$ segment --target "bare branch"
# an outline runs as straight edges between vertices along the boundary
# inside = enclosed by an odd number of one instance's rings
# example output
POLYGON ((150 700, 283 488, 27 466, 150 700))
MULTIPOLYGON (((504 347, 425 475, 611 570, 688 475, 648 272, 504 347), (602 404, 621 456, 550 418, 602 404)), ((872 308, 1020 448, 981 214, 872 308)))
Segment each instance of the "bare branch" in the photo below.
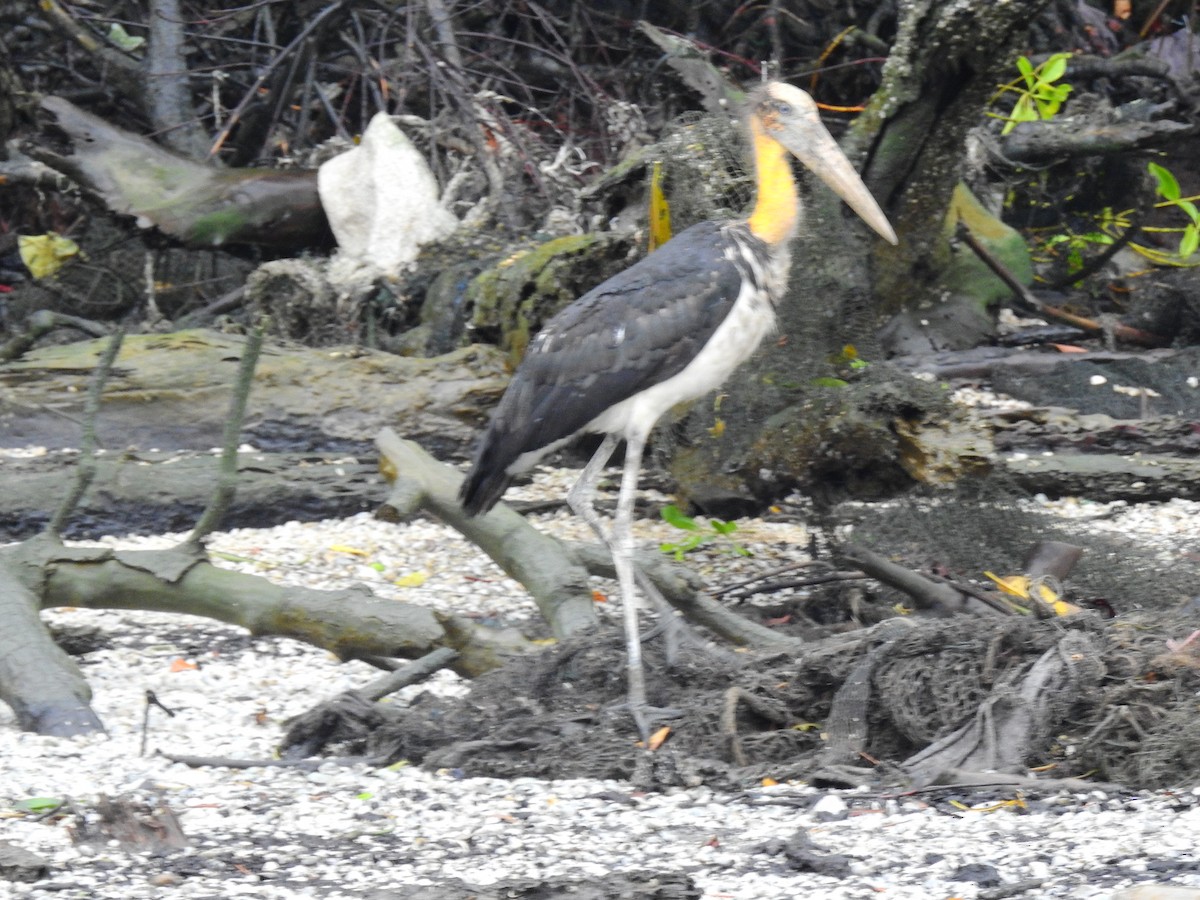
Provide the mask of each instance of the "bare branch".
POLYGON ((104 387, 124 337, 124 331, 120 329, 113 333, 102 356, 98 361, 92 377, 87 400, 84 410, 83 429, 78 463, 76 469, 76 476, 69 491, 45 529, 47 535, 57 540, 62 527, 75 508, 95 477, 96 467, 95 455, 96 443, 95 427, 104 387))
POLYGON ((223 442, 217 482, 212 498, 191 532, 184 542, 184 546, 199 546, 203 538, 216 529, 230 507, 236 492, 238 457, 238 446, 248 398, 253 385, 253 376, 261 352, 266 324, 261 322, 248 335, 235 383, 229 412, 224 424, 223 442))

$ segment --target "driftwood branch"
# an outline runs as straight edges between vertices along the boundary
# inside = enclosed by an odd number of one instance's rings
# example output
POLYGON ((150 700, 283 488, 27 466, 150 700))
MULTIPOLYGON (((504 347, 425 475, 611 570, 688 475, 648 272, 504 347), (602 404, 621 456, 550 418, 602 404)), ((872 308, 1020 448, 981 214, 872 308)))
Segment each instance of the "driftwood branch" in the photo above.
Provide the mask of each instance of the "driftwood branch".
POLYGON ((404 440, 386 427, 375 440, 385 462, 385 473, 392 481, 392 490, 380 515, 400 522, 425 509, 475 543, 507 573, 526 587, 556 636, 562 638, 598 623, 586 570, 556 540, 535 530, 517 513, 502 503, 484 516, 468 517, 456 499, 462 474, 432 458, 414 442, 404 440))
POLYGON ((174 238, 194 246, 214 247, 230 243, 252 243, 293 249, 321 244, 328 240, 328 225, 318 198, 316 171, 260 169, 220 169, 191 160, 140 136, 117 127, 59 97, 44 97, 40 109, 54 118, 54 125, 70 150, 60 154, 56 142, 26 140, 21 147, 29 157, 66 175, 87 193, 118 214, 135 216, 143 227, 152 225, 174 238))
POLYGON ((532 645, 458 617, 440 614, 418 605, 377 597, 362 584, 334 591, 277 585, 260 577, 218 568, 202 557, 179 548, 165 551, 112 551, 106 548, 64 548, 33 540, 9 549, 0 564, 18 573, 38 597, 39 607, 75 606, 94 609, 140 609, 202 616, 248 629, 252 634, 288 637, 326 649, 343 659, 364 655, 414 659, 442 646, 450 646, 461 654, 453 668, 468 677, 501 665, 507 654, 528 651, 532 645))
POLYGON ((60 737, 103 731, 103 725, 89 705, 90 690, 76 663, 54 641, 39 619, 37 597, 6 563, 4 555, 0 555, 0 699, 11 707, 22 730, 60 737))
POLYGON ((182 547, 164 551, 113 551, 107 548, 68 548, 45 536, 0 550, 0 698, 15 710, 21 727, 47 734, 78 734, 102 730, 102 724, 88 705, 89 692, 73 661, 55 645, 37 616, 37 610, 65 606, 99 609, 138 609, 203 616, 247 629, 253 634, 288 637, 328 650, 345 659, 369 656, 416 658, 446 647, 457 654, 453 669, 468 678, 497 667, 513 657, 536 649, 512 629, 497 631, 457 616, 440 614, 420 606, 377 597, 362 585, 330 591, 276 585, 263 578, 217 568, 199 553, 182 547))
MULTIPOLYGON (((712 598, 705 590, 706 585, 701 578, 690 570, 674 564, 661 554, 643 552, 636 555, 635 562, 638 570, 657 588, 664 599, 693 623, 705 627, 734 644, 769 650, 798 650, 805 644, 801 639, 774 631, 732 610, 712 598)), ((570 544, 570 550, 586 567, 591 574, 615 579, 615 568, 607 548, 596 544, 570 544)))
MULTIPOLYGON (((616 576, 608 549, 592 544, 566 544, 535 529, 520 515, 502 502, 486 515, 472 518, 465 514, 456 497, 463 475, 432 458, 413 442, 404 440, 385 428, 376 441, 394 474, 393 489, 385 508, 387 515, 405 519, 423 508, 463 534, 527 589, 557 635, 563 636, 593 625, 596 619, 587 578, 591 574, 612 578, 616 576)), ((638 570, 666 600, 694 623, 704 625, 734 643, 762 648, 798 648, 803 642, 779 634, 721 606, 703 593, 702 584, 690 572, 650 553, 637 556, 638 570)))
POLYGON ((1195 130, 1193 125, 1172 120, 1140 121, 1125 120, 1095 123, 1064 118, 1017 124, 1011 133, 1000 140, 999 154, 1010 162, 1025 163, 1046 163, 1074 157, 1108 155, 1145 149, 1166 147, 1195 130))
POLYGON ((878 581, 903 592, 913 599, 917 608, 936 611, 947 615, 960 612, 969 612, 991 614, 1007 612, 1002 605, 990 602, 976 595, 966 593, 953 585, 927 578, 864 547, 852 544, 843 544, 837 548, 836 556, 847 563, 858 568, 878 581))

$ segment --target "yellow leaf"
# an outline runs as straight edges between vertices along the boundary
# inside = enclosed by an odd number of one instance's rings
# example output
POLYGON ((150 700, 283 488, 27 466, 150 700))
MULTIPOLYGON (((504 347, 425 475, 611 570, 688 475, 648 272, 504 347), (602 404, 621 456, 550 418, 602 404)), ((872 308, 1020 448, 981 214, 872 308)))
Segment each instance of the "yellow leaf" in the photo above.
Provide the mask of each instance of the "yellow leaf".
MULTIPOLYGON (((990 572, 984 572, 985 576, 992 580, 1004 593, 1024 599, 1031 599, 1030 591, 1033 581, 1028 576, 1020 575, 1002 577, 990 572)), ((1053 610, 1056 615, 1061 616, 1071 615, 1080 611, 1079 607, 1061 599, 1057 593, 1047 585, 1040 582, 1036 584, 1039 598, 1053 610)))
POLYGON ((1027 576, 1021 575, 1002 577, 985 570, 984 575, 994 582, 1004 593, 1025 599, 1030 599, 1028 589, 1030 580, 1027 576))
POLYGON ((715 420, 713 425, 707 429, 711 436, 715 438, 720 438, 723 434, 725 430, 725 423, 723 419, 719 418, 715 420))
POLYGON ((418 587, 424 584, 428 577, 424 572, 414 572, 397 579, 393 582, 396 586, 405 587, 418 587))
POLYGON ((24 264, 34 279, 40 279, 55 274, 67 260, 79 254, 81 250, 74 241, 53 233, 37 236, 18 236, 19 253, 24 264))
POLYGON ((662 161, 655 161, 652 168, 650 183, 649 222, 649 251, 652 252, 670 240, 672 236, 669 205, 662 189, 662 161))
POLYGON ((329 549, 334 552, 337 552, 364 557, 369 555, 368 551, 346 545, 334 544, 329 549))
POLYGON ((775 779, 768 777, 762 777, 761 782, 762 786, 766 787, 779 785, 775 779))

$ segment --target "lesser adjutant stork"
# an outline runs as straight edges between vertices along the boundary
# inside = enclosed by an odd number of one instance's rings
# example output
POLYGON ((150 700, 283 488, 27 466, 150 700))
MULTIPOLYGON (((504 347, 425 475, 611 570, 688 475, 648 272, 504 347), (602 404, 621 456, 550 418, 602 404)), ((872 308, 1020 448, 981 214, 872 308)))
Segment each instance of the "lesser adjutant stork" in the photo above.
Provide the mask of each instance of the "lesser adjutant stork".
POLYGON ((579 298, 552 318, 532 342, 491 419, 459 496, 465 510, 473 516, 493 508, 515 475, 582 432, 607 435, 568 495, 569 506, 603 536, 592 503, 595 483, 622 438, 626 441, 623 474, 609 541, 621 591, 627 642, 628 699, 633 717, 645 738, 645 691, 638 630, 632 515, 643 449, 656 420, 675 405, 699 398, 719 386, 775 326, 777 305, 784 296, 790 265, 789 245, 802 215, 788 153, 793 154, 843 199, 880 236, 894 244, 897 238, 878 205, 820 120, 816 104, 806 92, 781 82, 759 86, 749 97, 747 120, 756 173, 757 200, 748 218, 700 223, 683 231, 658 250, 579 298))

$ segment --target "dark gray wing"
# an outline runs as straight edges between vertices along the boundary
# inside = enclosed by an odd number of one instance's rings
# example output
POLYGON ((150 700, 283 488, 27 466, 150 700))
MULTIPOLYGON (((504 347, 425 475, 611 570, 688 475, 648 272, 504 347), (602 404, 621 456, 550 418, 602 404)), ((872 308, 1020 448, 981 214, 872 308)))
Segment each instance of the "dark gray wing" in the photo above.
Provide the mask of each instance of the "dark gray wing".
MULTIPOLYGON (((697 354, 730 311, 750 270, 726 229, 740 227, 727 223, 705 222, 683 231, 654 253, 590 291, 552 318, 531 344, 494 414, 460 497, 469 512, 486 511, 499 499, 509 480, 505 471, 519 456, 553 446, 576 433, 610 407, 680 372, 697 354), (726 259, 726 250, 732 248, 734 260, 726 259)), ((747 230, 741 237, 743 243, 754 241, 747 230)))

